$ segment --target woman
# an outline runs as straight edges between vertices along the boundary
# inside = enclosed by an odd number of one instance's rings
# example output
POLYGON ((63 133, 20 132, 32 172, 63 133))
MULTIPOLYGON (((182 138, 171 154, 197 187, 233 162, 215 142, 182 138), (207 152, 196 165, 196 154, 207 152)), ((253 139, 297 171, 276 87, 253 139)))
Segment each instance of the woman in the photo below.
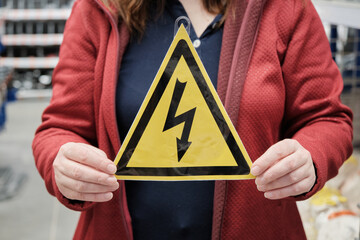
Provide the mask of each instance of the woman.
POLYGON ((105 3, 98 0, 77 0, 74 5, 72 14, 67 23, 60 52, 60 60, 53 74, 53 99, 43 115, 43 122, 37 131, 33 144, 34 155, 38 169, 45 181, 48 191, 67 207, 82 212, 74 238, 81 239, 306 239, 295 201, 306 199, 321 189, 327 180, 335 176, 339 167, 352 152, 352 112, 338 100, 343 86, 340 73, 332 60, 328 42, 318 16, 310 1, 261 0, 203 1, 179 0, 159 1, 113 0, 105 3), (173 25, 176 18, 186 14, 193 23, 190 36, 251 158, 254 162, 251 172, 257 177, 255 181, 151 182, 117 182, 113 175, 117 171, 113 161, 173 37, 173 25))

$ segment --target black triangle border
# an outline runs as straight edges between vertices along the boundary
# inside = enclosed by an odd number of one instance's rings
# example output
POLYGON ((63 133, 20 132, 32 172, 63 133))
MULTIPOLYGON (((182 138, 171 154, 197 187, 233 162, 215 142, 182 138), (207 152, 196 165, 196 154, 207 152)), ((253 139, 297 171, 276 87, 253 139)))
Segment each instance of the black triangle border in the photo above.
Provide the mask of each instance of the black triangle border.
POLYGON ((247 175, 250 173, 250 169, 241 151, 220 110, 192 53, 188 44, 185 40, 181 39, 177 44, 159 81, 140 119, 133 134, 126 147, 117 165, 117 171, 115 175, 124 176, 184 176, 227 175, 247 175), (181 57, 183 56, 214 118, 238 166, 225 166, 203 167, 189 167, 167 168, 133 167, 126 167, 142 135, 146 128, 148 123, 162 96, 181 57))

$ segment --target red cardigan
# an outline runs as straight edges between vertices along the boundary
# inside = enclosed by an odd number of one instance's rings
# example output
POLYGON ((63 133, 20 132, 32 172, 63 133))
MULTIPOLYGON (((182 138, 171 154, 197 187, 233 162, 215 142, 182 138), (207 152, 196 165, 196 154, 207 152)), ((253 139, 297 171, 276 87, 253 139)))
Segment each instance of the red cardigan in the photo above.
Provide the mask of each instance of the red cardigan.
MULTIPOLYGON (((284 138, 294 138, 311 153, 317 172, 317 181, 311 192, 301 196, 279 200, 267 200, 257 189, 253 180, 235 181, 217 181, 215 189, 213 225, 213 239, 306 239, 295 202, 309 197, 322 188, 326 181, 336 175, 339 167, 352 151, 352 112, 340 102, 339 97, 342 90, 342 80, 336 65, 332 60, 328 42, 316 11, 309 0, 248 0, 235 0, 224 27, 217 90, 252 160, 256 160, 271 145, 284 138)), ((115 91, 121 59, 129 39, 129 34, 124 24, 119 24, 98 0, 78 0, 74 5, 72 13, 66 24, 63 43, 60 50, 60 60, 53 74, 53 95, 50 105, 43 113, 43 122, 36 132, 33 147, 36 164, 49 192, 57 197, 60 202, 71 209, 82 211, 74 239, 132 239, 131 221, 127 206, 123 181, 111 201, 104 203, 73 201, 66 199, 59 191, 55 183, 52 163, 61 145, 67 142, 80 142, 92 144, 104 150, 110 159, 114 159, 120 145, 115 112, 115 91)))

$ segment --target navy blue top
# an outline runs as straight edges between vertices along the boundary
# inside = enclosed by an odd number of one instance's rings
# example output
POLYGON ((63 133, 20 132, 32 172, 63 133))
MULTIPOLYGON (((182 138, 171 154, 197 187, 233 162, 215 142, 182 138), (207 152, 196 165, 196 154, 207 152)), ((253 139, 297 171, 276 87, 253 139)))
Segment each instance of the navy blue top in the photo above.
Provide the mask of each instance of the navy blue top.
MULTIPOLYGON (((191 239, 198 240, 211 238, 213 204, 214 186, 214 181, 189 181, 171 182, 149 181, 126 181, 125 184, 129 210, 132 220, 133 231, 135 240, 168 239, 176 240, 191 239)), ((143 38, 139 42, 136 38, 131 40, 123 56, 116 93, 116 111, 120 137, 124 139, 165 56, 174 36, 174 22, 180 16, 187 16, 185 10, 180 2, 176 0, 167 1, 167 5, 162 16, 148 22, 143 38)), ((219 60, 222 38, 222 28, 215 28, 215 23, 219 22, 221 17, 219 14, 199 38, 191 26, 190 37, 215 87, 216 86, 219 60)))

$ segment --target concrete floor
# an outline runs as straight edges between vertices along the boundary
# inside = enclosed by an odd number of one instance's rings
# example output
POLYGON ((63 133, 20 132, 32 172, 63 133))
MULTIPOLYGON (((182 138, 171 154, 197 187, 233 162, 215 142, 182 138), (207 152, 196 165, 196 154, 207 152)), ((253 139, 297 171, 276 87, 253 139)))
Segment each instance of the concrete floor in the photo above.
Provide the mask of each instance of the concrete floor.
POLYGON ((0 167, 11 167, 16 174, 25 173, 27 177, 17 194, 12 198, 0 201, 0 240, 54 240, 71 239, 75 229, 79 214, 66 208, 47 192, 43 181, 36 170, 32 154, 31 145, 32 140, 35 130, 40 123, 41 113, 48 103, 50 99, 44 99, 40 100, 22 100, 7 104, 7 119, 5 129, 0 134, 0 167))

